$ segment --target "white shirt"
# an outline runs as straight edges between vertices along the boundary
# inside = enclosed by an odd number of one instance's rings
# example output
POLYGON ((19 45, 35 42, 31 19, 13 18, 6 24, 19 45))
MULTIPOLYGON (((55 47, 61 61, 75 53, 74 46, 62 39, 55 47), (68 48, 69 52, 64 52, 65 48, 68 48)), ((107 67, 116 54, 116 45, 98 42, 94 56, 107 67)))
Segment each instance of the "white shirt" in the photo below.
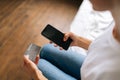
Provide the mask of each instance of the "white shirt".
MULTIPOLYGON (((104 31, 108 29, 110 24, 114 21, 110 12, 111 11, 104 11, 100 12, 102 11, 98 12, 100 11, 95 11, 92 6, 91 2, 88 0, 83 0, 82 4, 81 4, 77 13, 73 21, 72 20, 72 24, 70 26, 70 31, 74 33, 79 36, 86 38, 90 40, 94 40, 95 39, 102 34, 103 34, 104 31)), ((76 53, 81 53, 79 54, 83 53, 81 54, 86 55, 86 50, 82 48, 74 46, 70 47, 70 49, 76 53)))
POLYGON ((106 31, 104 35, 101 36, 94 41, 93 42, 90 46, 88 52, 88 54, 82 66, 81 71, 81 76, 82 80, 120 80, 120 43, 116 40, 114 38, 112 33, 113 31, 113 27, 112 27, 107 31, 106 31))

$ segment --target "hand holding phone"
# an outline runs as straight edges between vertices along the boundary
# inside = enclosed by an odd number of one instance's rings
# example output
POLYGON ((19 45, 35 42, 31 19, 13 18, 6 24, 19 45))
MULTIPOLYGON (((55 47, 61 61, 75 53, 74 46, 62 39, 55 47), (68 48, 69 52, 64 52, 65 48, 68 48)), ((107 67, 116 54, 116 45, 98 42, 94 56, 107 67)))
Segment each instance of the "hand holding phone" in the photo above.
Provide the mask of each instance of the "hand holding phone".
POLYGON ((43 30, 41 33, 42 35, 55 43, 61 47, 66 50, 68 49, 72 41, 71 37, 70 39, 69 37, 67 41, 63 41, 64 35, 66 35, 52 26, 48 24, 43 30))

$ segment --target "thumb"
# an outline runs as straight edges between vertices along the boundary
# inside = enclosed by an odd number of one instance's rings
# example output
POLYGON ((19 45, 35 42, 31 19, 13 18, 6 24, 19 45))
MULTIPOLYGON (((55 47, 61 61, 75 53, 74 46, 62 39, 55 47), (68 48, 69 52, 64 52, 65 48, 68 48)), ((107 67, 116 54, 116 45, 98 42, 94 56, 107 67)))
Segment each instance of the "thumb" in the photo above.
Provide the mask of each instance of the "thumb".
POLYGON ((29 63, 28 58, 29 56, 28 55, 24 55, 23 59, 25 60, 23 61, 27 63, 28 61, 29 63))
POLYGON ((27 65, 29 62, 28 55, 24 55, 23 59, 24 61, 24 62, 23 66, 27 66, 27 65))
POLYGON ((67 40, 69 37, 69 33, 65 33, 63 40, 63 41, 67 41, 67 40))

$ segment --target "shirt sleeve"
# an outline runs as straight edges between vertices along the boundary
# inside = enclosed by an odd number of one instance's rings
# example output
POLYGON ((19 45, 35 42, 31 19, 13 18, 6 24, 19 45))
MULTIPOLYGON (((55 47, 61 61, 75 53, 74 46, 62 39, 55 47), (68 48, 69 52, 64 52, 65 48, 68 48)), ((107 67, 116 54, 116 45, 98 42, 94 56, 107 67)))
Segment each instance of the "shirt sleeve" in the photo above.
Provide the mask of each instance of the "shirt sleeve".
POLYGON ((95 76, 93 80, 120 80, 120 70, 116 71, 105 71, 97 76, 95 76))

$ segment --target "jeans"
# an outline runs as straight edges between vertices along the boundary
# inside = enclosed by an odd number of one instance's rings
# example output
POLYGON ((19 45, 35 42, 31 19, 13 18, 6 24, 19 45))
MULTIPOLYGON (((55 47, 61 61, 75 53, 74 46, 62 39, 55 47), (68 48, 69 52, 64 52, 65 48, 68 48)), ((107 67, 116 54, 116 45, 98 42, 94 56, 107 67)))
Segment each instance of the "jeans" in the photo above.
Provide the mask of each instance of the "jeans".
POLYGON ((53 44, 48 44, 44 45, 41 49, 40 54, 40 59, 38 63, 38 67, 42 72, 45 77, 49 80, 81 80, 80 77, 80 69, 85 58, 85 56, 78 53, 76 53, 70 50, 64 51, 66 50, 59 50, 59 47, 54 47, 53 44))

